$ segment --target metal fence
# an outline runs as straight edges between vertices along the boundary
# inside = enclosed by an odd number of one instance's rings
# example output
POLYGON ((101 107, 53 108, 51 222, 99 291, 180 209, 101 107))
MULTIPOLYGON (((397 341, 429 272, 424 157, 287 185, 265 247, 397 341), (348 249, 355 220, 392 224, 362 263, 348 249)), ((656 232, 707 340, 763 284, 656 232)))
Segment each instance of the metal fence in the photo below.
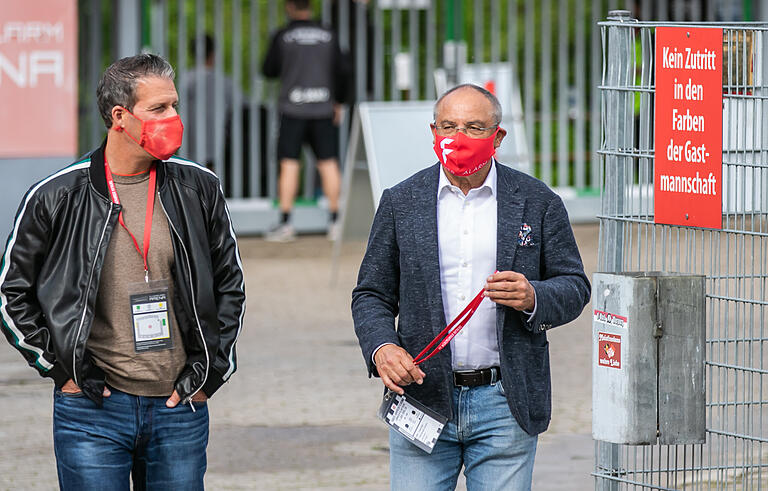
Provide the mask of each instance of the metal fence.
MULTIPOLYGON (((337 31, 342 48, 348 52, 354 65, 353 100, 433 100, 438 93, 435 72, 444 67, 450 77, 461 64, 495 64, 509 69, 519 87, 527 142, 534 174, 545 182, 579 196, 597 198, 599 171, 595 151, 600 145, 600 97, 594 87, 601 83, 600 32, 596 24, 612 9, 637 7, 642 19, 711 20, 748 15, 742 3, 725 0, 540 0, 318 0, 315 4, 317 17, 337 31)), ((113 60, 145 49, 166 56, 176 69, 181 113, 187 129, 181 155, 200 162, 211 160, 232 202, 245 198, 263 200, 260 210, 270 207, 277 194, 276 138, 277 134, 276 84, 263 79, 260 69, 270 35, 285 21, 282 1, 252 0, 145 0, 130 2, 107 0, 80 0, 80 149, 84 152, 100 143, 105 131, 95 106, 95 87, 102 70, 113 60), (205 33, 213 38, 215 49, 214 65, 205 70, 205 33)), ((305 165, 301 197, 313 204, 318 193, 314 165, 305 165)), ((350 109, 340 135, 340 148, 345 151, 350 109)))
POLYGON ((724 49, 723 86, 723 205, 722 230, 662 225, 654 224, 654 142, 654 62, 655 28, 672 23, 634 21, 627 13, 616 13, 600 24, 604 59, 600 89, 602 133, 599 155, 601 167, 602 203, 598 268, 605 272, 660 271, 706 275, 706 444, 631 446, 595 441, 595 488, 601 490, 637 489, 746 490, 768 489, 768 128, 766 124, 768 25, 753 23, 723 24, 707 23, 683 25, 723 28, 724 49))
MULTIPOLYGON (((588 88, 599 83, 600 49, 596 23, 610 10, 633 2, 612 0, 543 0, 539 3, 520 0, 325 0, 317 2, 318 17, 337 31, 343 49, 350 53, 355 69, 353 100, 430 100, 436 97, 435 69, 448 66, 455 54, 445 46, 461 45, 465 63, 509 64, 521 91, 529 147, 534 150, 535 173, 548 183, 585 190, 597 182, 597 167, 591 165, 590 149, 597 147, 599 127, 591 124, 591 115, 599 113, 598 100, 588 88), (398 59, 407 61, 407 85, 398 85, 398 59)), ((192 128, 181 154, 203 161, 213 145, 217 171, 228 181, 230 197, 275 197, 277 166, 275 155, 276 117, 274 85, 263 79, 260 69, 270 34, 285 22, 282 2, 258 0, 146 0, 117 8, 111 0, 81 0, 81 147, 83 151, 99 143, 104 131, 91 97, 101 71, 112 60, 143 48, 166 56, 176 68, 182 115, 192 128), (200 39, 209 33, 215 41, 214 99, 195 104, 187 87, 198 77, 198 85, 207 81, 197 67, 205 66, 204 45, 200 39), (234 87, 230 101, 222 88, 230 84, 234 87), (201 128, 212 123, 216 130, 210 135, 201 128), (228 107, 243 108, 231 112, 228 107)))

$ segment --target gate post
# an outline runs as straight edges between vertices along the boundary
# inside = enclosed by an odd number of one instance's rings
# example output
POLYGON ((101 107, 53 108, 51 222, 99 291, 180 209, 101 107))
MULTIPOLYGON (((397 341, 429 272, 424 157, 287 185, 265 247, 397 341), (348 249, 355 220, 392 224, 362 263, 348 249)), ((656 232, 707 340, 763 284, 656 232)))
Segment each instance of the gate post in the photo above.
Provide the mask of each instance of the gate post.
MULTIPOLYGON (((602 110, 601 119, 604 135, 603 150, 607 152, 604 158, 603 176, 604 184, 601 215, 605 217, 622 217, 625 212, 625 195, 626 177, 631 168, 632 158, 622 154, 633 147, 634 129, 633 92, 625 90, 612 90, 602 89, 602 110)), ((628 87, 634 84, 634 53, 633 32, 631 27, 612 25, 607 27, 607 39, 603 29, 603 51, 605 55, 602 85, 609 87, 628 87)), ((625 224, 620 220, 609 219, 601 219, 601 251, 599 263, 600 272, 621 272, 623 268, 623 257, 625 224)), ((618 476, 621 472, 620 445, 597 441, 596 446, 596 462, 599 475, 618 476)), ((608 20, 615 22, 635 22, 628 10, 615 10, 608 13, 608 20)), ((596 491, 617 491, 620 485, 617 481, 597 477, 596 491)))
POLYGON ((141 2, 132 2, 114 1, 115 18, 119 21, 115 23, 116 51, 115 59, 119 59, 125 57, 139 54, 141 47, 141 31, 142 27, 141 20, 141 2))

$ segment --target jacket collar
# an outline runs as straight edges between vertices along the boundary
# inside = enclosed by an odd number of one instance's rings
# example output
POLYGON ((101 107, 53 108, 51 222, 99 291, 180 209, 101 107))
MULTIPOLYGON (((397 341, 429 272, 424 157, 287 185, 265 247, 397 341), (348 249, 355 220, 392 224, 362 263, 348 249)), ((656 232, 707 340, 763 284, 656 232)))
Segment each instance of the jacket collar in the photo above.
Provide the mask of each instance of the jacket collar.
MULTIPOLYGON (((491 162, 488 164, 490 168, 489 172, 484 181, 477 189, 478 190, 486 188, 491 192, 495 199, 497 196, 497 175, 496 168, 497 164, 495 158, 491 158, 491 162)), ((457 187, 450 183, 442 167, 438 173, 439 178, 438 187, 438 202, 443 192, 444 192, 448 189, 458 189, 457 187)), ((470 192, 477 192, 479 191, 470 190, 470 192)))
MULTIPOLYGON (((518 247, 517 233, 520 229, 525 208, 525 198, 519 191, 519 183, 515 180, 511 169, 502 165, 497 165, 498 192, 497 199, 497 251, 496 266, 498 271, 512 270, 517 247, 518 247)), ((510 309, 500 307, 497 311, 496 321, 497 335, 500 347, 503 342, 505 316, 510 309)))
POLYGON ((517 234, 521 227, 525 205, 525 197, 520 193, 519 184, 515 178, 511 169, 502 165, 497 165, 497 188, 497 270, 508 270, 512 268, 518 243, 517 234))
MULTIPOLYGON (((89 168, 89 175, 91 183, 98 193, 104 196, 106 199, 111 200, 106 181, 106 176, 104 168, 105 156, 106 136, 101 145, 90 153, 90 159, 91 164, 89 168)), ((162 188, 165 181, 166 171, 165 162, 159 160, 155 160, 157 167, 157 184, 158 190, 162 188)))
POLYGON ((317 20, 313 19, 295 19, 290 21, 287 26, 287 30, 288 29, 299 27, 310 26, 320 26, 320 24, 317 20))

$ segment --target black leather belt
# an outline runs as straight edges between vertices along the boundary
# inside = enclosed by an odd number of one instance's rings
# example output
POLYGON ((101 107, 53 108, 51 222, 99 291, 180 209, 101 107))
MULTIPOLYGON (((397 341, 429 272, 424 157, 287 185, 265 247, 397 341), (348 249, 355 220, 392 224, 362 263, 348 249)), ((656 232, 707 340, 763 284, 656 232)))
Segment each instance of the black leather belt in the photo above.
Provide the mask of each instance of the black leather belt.
POLYGON ((453 371, 453 377, 455 386, 474 387, 482 385, 491 385, 500 380, 501 376, 499 367, 488 367, 490 368, 462 371, 453 371))

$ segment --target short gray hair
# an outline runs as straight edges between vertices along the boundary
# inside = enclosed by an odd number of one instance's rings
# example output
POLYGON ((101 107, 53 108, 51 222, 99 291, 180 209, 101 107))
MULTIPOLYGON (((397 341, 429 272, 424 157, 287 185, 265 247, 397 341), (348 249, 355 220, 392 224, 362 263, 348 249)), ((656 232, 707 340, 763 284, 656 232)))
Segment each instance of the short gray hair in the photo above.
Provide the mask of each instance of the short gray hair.
POLYGON ((436 123, 437 119, 437 111, 439 106, 445 97, 454 92, 461 89, 468 88, 475 90, 483 95, 491 102, 493 109, 494 124, 498 125, 501 121, 502 115, 502 108, 497 98, 489 91, 477 85, 467 83, 458 85, 448 90, 440 96, 440 97, 436 102, 433 108, 433 118, 436 123))
POLYGON ((100 114, 107 128, 112 128, 112 108, 119 105, 131 111, 136 102, 136 88, 138 80, 147 77, 154 77, 167 78, 171 80, 175 79, 175 72, 171 65, 163 58, 157 55, 146 53, 120 59, 108 67, 103 74, 97 86, 97 103, 100 114))

